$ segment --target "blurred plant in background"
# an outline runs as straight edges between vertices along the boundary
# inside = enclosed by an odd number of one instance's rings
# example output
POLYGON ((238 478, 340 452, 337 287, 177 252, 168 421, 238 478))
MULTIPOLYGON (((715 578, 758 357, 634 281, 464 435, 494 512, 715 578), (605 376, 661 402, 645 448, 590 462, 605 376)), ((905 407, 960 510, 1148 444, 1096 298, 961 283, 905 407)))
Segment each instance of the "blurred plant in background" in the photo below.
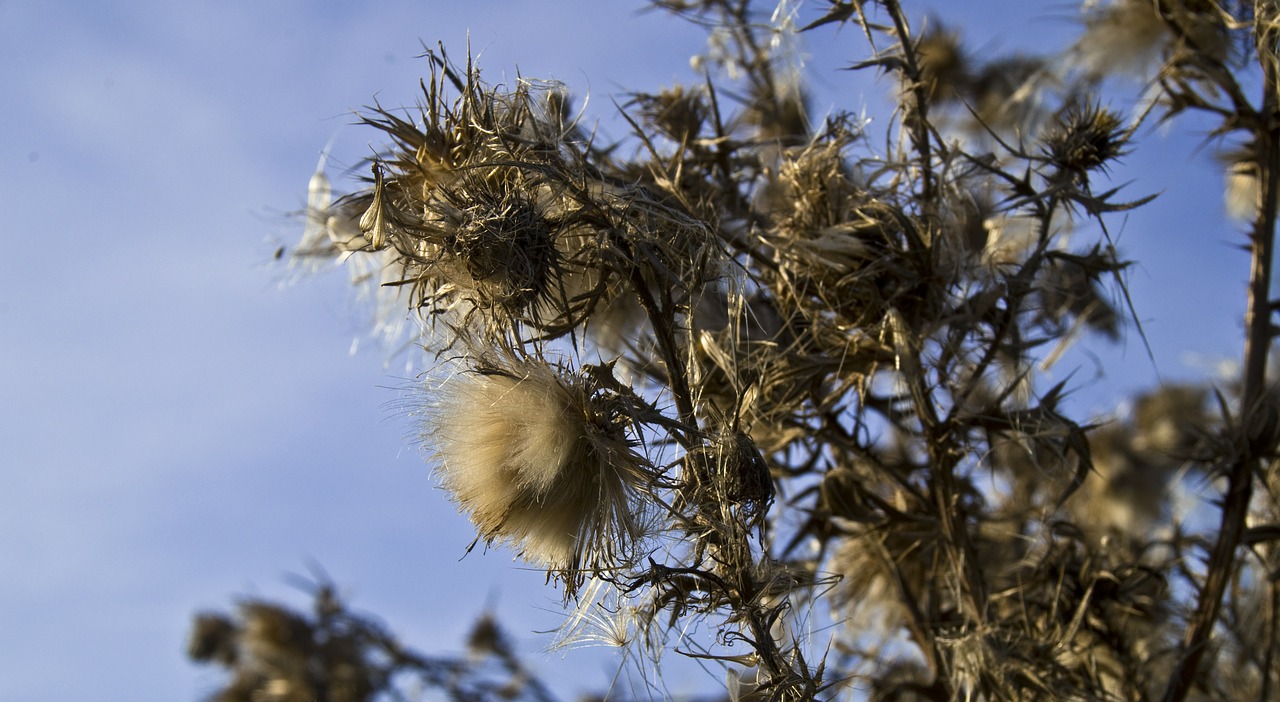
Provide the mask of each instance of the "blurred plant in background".
POLYGON ((233 673, 226 687, 214 698, 223 702, 256 702, 263 699, 284 702, 351 702, 379 698, 404 698, 407 690, 440 689, 452 700, 474 701, 498 699, 544 701, 557 699, 521 665, 501 628, 487 615, 478 620, 467 643, 465 656, 424 656, 405 648, 374 619, 351 611, 337 596, 331 583, 323 582, 313 588, 314 608, 310 613, 298 612, 279 604, 252 598, 239 602, 234 616, 209 611, 196 615, 187 655, 196 661, 220 665, 233 673))
MULTIPOLYGON (((729 699, 1020 700, 1280 699, 1279 475, 1280 399, 1268 377, 1275 305, 1269 296, 1280 159, 1279 9, 1273 1, 1129 0, 1085 4, 1079 40, 1064 55, 980 57, 938 21, 913 21, 897 0, 758 5, 744 0, 660 0, 652 4, 708 28, 709 50, 694 61, 706 80, 628 96, 620 109, 634 133, 619 143, 601 143, 578 123, 563 86, 529 80, 493 86, 474 65, 433 50, 417 110, 371 109, 363 120, 387 138, 362 187, 333 201, 323 169, 313 178, 306 235, 291 255, 297 263, 341 261, 376 292, 386 328, 409 334, 433 361, 414 413, 428 460, 481 541, 511 549, 554 581, 569 608, 561 639, 594 638, 652 658, 672 649, 724 666, 729 699), (1108 168, 1135 147, 1140 129, 1187 112, 1213 117, 1235 214, 1246 222, 1251 265, 1245 344, 1236 377, 1155 388, 1112 418, 1073 416, 1066 381, 1048 385, 1044 372, 1076 344, 1140 333, 1122 281, 1127 262, 1108 233, 1114 216, 1153 200, 1111 185, 1108 168), (866 53, 853 67, 892 78, 896 108, 881 132, 850 109, 815 118, 800 68, 798 40, 826 41, 834 32, 866 53), (1126 72, 1148 86, 1133 115, 1107 106, 1107 81, 1126 72)), ((322 590, 312 617, 253 600, 234 616, 198 616, 190 655, 234 671, 221 700, 365 699, 406 694, 391 681, 404 673, 459 700, 549 696, 501 643, 477 645, 489 658, 432 659, 412 654, 322 590)))

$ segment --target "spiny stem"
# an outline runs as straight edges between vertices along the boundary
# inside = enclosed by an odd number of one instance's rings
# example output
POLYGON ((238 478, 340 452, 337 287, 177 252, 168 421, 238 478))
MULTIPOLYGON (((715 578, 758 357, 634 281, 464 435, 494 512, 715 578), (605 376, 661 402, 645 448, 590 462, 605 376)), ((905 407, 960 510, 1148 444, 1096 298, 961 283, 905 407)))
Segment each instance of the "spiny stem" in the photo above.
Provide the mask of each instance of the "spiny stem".
POLYGON ((652 325, 662 358, 666 367, 669 382, 680 419, 685 426, 684 435, 676 437, 688 448, 692 446, 693 435, 697 430, 698 425, 684 364, 680 357, 674 337, 674 331, 668 303, 667 309, 661 309, 649 291, 649 285, 637 269, 632 276, 634 290, 652 325))
POLYGON ((1245 437, 1265 388, 1265 374, 1271 342, 1271 308, 1269 293, 1271 283, 1280 165, 1280 96, 1277 92, 1280 79, 1274 47, 1267 46, 1264 37, 1274 38, 1271 32, 1260 32, 1258 51, 1264 78, 1263 118, 1255 129, 1255 156, 1260 192, 1250 241, 1252 258, 1246 315, 1246 335, 1244 353, 1244 378, 1240 423, 1242 435, 1237 442, 1239 453, 1228 470, 1228 488, 1224 497, 1219 530, 1207 567, 1205 582, 1183 646, 1183 653, 1163 698, 1164 702, 1183 702, 1192 687, 1218 618, 1223 596, 1236 568, 1235 555, 1241 541, 1252 495, 1254 470, 1258 461, 1257 450, 1245 437))

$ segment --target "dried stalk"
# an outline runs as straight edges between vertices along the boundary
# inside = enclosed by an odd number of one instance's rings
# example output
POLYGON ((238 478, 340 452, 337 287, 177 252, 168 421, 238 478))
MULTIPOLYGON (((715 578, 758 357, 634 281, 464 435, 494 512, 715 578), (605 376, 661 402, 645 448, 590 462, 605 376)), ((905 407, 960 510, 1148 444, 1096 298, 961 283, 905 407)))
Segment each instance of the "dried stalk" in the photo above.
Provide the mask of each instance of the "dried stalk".
MULTIPOLYGON (((1251 262, 1245 323, 1244 372, 1237 452, 1226 470, 1228 486, 1223 499, 1221 520, 1207 566, 1206 576, 1183 646, 1183 652, 1162 699, 1166 702, 1182 702, 1192 689, 1218 618, 1223 596, 1238 567, 1237 556, 1253 497, 1255 472, 1272 448, 1273 436, 1255 436, 1266 385, 1266 374, 1273 336, 1272 316, 1275 309, 1270 297, 1280 186, 1280 70, 1277 65, 1275 41, 1279 36, 1273 26, 1259 30, 1258 53, 1263 72, 1263 101, 1253 129, 1259 196, 1250 235, 1251 262)), ((1256 0, 1255 19, 1276 16, 1275 10, 1267 11, 1270 0, 1256 0)))

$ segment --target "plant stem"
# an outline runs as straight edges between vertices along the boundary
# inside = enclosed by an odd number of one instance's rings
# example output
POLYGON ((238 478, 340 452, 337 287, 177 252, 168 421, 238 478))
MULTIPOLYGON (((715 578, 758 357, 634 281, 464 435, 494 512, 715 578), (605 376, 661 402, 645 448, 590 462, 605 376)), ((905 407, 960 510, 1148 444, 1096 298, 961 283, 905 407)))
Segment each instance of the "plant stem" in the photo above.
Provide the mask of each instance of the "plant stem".
POLYGON ((1274 248, 1280 156, 1280 98, 1277 93, 1280 74, 1277 70, 1275 51, 1262 38, 1272 34, 1260 28, 1259 56, 1264 78, 1263 105, 1255 132, 1255 155, 1259 188, 1258 204, 1250 237, 1251 263, 1244 354, 1244 379, 1237 445, 1238 452, 1228 470, 1228 487, 1223 499, 1221 522, 1207 567, 1205 581, 1183 645, 1183 653, 1163 698, 1164 702, 1180 702, 1185 699, 1195 681, 1211 635, 1219 616, 1222 598, 1236 568, 1236 552, 1242 537, 1253 491, 1253 475, 1259 458, 1254 443, 1248 439, 1249 429, 1265 389, 1265 375, 1271 341, 1271 304, 1269 298, 1274 248))

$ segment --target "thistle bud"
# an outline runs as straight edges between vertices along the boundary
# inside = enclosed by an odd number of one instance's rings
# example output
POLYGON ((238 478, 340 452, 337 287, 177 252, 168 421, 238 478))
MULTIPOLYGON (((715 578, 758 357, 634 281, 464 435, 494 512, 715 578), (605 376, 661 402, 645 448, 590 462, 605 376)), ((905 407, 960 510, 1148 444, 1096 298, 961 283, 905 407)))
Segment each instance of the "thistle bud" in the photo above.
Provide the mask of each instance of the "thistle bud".
POLYGON ((1081 172, 1096 169, 1104 169, 1108 162, 1122 155, 1126 137, 1120 118, 1114 113, 1093 103, 1067 111, 1058 120, 1057 128, 1051 131, 1045 142, 1048 157, 1055 164, 1068 171, 1081 172))

